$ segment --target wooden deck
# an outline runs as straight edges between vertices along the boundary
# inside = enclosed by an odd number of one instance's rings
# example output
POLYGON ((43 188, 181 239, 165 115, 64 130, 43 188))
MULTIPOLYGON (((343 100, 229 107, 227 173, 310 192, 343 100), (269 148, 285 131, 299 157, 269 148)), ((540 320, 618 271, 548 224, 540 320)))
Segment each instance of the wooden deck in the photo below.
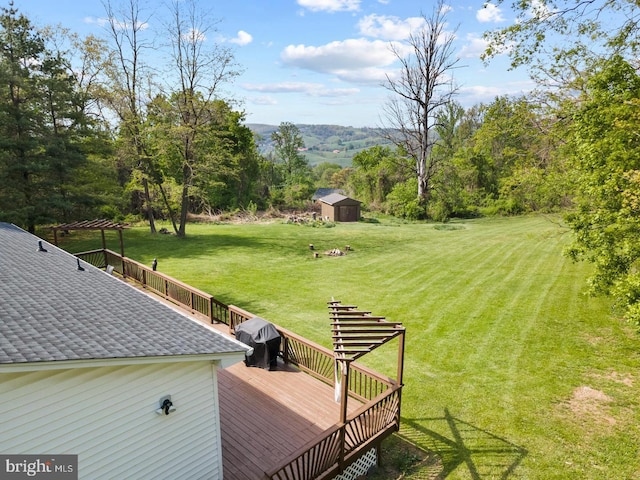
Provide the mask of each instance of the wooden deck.
MULTIPOLYGON (((339 403, 334 401, 334 388, 284 363, 279 359, 278 368, 272 371, 254 367, 248 367, 242 362, 225 369, 218 370, 221 432, 224 476, 225 480, 258 480, 263 478, 264 472, 278 466, 283 460, 339 421, 339 403)), ((349 399, 349 412, 357 410, 362 404, 356 400, 349 399)))
MULTIPOLYGON (((278 359, 278 367, 272 371, 254 367, 247 367, 241 362, 226 369, 218 369, 218 385, 224 480, 260 480, 265 478, 265 472, 279 468, 287 458, 309 444, 315 442, 324 431, 340 422, 340 404, 336 401, 333 387, 278 359)), ((369 437, 363 433, 370 432, 372 436, 397 430, 397 420, 395 412, 399 410, 399 394, 395 393, 393 397, 386 397, 373 406, 374 410, 362 413, 350 424, 351 442, 356 437, 359 444, 365 445, 369 437), (389 409, 389 403, 398 402, 389 409), (370 425, 372 419, 377 421, 375 425, 370 425)), ((211 308, 206 315, 191 307, 186 309, 164 297, 154 295, 136 281, 131 284, 170 306, 230 336, 229 326, 222 323, 211 323, 211 308)), ((386 388, 382 385, 386 380, 366 375, 355 383, 364 382, 360 395, 370 399, 386 388), (373 395, 366 396, 369 390, 373 390, 373 395)), ((364 404, 353 398, 349 398, 347 415, 356 412, 364 404)), ((99 258, 92 263, 97 266, 101 263, 99 258)), ((190 306, 195 303, 192 293, 190 306)), ((294 334, 289 331, 290 342, 294 334)), ((311 346, 312 357, 316 354, 311 346)), ((96 252, 85 252, 90 256, 96 252)))

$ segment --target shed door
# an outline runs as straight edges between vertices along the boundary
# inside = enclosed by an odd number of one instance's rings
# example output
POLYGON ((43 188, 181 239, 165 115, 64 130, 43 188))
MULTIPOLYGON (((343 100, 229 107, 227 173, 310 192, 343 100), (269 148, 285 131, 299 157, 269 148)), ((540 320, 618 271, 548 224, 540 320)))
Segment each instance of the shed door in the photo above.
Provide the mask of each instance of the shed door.
POLYGON ((358 206, 340 206, 339 217, 340 221, 345 222, 354 222, 358 221, 358 206))

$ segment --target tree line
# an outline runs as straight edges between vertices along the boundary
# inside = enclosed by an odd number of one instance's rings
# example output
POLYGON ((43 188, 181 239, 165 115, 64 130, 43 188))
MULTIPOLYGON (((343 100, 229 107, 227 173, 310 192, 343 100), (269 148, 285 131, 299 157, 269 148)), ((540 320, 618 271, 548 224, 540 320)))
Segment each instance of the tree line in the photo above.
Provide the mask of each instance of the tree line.
POLYGON ((176 235, 185 236, 188 214, 241 209, 306 208, 316 187, 340 188, 363 203, 363 210, 377 210, 405 218, 445 221, 453 217, 560 211, 575 235, 566 255, 594 263, 591 291, 614 295, 625 317, 640 322, 640 242, 640 139, 638 135, 640 92, 638 69, 638 8, 635 1, 579 0, 517 0, 509 4, 520 20, 503 29, 487 33, 486 59, 506 51, 515 66, 527 66, 539 88, 526 96, 501 96, 488 103, 464 109, 457 101, 451 71, 457 68, 444 3, 439 2, 407 41, 408 49, 395 49, 401 73, 386 80, 389 97, 385 135, 392 144, 374 146, 357 154, 348 168, 328 163, 310 166, 304 155, 302 137, 297 126, 284 121, 272 135, 273 153, 260 154, 254 133, 245 125, 245 115, 233 98, 225 98, 224 87, 242 72, 231 51, 209 41, 217 25, 191 0, 170 2, 160 39, 149 34, 148 19, 137 0, 117 5, 105 0, 107 23, 104 37, 81 37, 63 28, 37 27, 10 3, 0 14, 0 218, 33 231, 40 225, 91 218, 145 219, 154 233, 156 219, 169 220, 176 235))

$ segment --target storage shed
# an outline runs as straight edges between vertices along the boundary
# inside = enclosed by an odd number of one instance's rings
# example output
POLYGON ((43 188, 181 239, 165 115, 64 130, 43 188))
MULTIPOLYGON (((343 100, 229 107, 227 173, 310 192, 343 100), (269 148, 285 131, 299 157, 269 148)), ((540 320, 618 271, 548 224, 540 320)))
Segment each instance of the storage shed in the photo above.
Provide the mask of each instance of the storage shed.
POLYGON ((340 194, 334 193, 319 199, 321 206, 321 214, 323 218, 338 222, 357 222, 360 218, 360 201, 350 198, 340 194))

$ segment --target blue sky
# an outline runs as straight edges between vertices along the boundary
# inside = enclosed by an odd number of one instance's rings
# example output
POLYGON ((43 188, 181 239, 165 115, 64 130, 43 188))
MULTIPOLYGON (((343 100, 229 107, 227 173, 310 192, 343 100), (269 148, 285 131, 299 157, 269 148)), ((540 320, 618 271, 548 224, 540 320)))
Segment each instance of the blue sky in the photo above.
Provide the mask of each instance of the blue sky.
MULTIPOLYGON (((422 12, 430 17, 435 1, 401 0, 209 0, 202 2, 217 21, 216 32, 208 32, 206 40, 232 48, 236 60, 245 71, 225 90, 240 102, 248 123, 266 123, 276 125, 285 122, 304 124, 331 124, 360 127, 376 127, 383 124, 383 107, 390 94, 381 84, 386 73, 392 75, 397 66, 389 49, 389 42, 402 40, 418 23, 422 12)), ((466 108, 481 102, 490 102, 498 95, 524 93, 533 87, 525 71, 508 71, 507 58, 498 57, 485 66, 478 58, 484 47, 482 36, 484 31, 509 25, 515 19, 511 11, 491 5, 483 8, 484 0, 449 0, 448 29, 456 30, 455 53, 460 59, 452 75, 460 90, 456 99, 466 108)), ((102 24, 106 12, 100 0, 14 0, 15 6, 38 26, 60 24, 82 35, 92 34, 104 36, 102 24)), ((149 31, 160 32, 165 2, 151 0, 141 3, 144 18, 148 18, 149 31)), ((129 0, 112 0, 112 5, 127 4, 129 0)))

